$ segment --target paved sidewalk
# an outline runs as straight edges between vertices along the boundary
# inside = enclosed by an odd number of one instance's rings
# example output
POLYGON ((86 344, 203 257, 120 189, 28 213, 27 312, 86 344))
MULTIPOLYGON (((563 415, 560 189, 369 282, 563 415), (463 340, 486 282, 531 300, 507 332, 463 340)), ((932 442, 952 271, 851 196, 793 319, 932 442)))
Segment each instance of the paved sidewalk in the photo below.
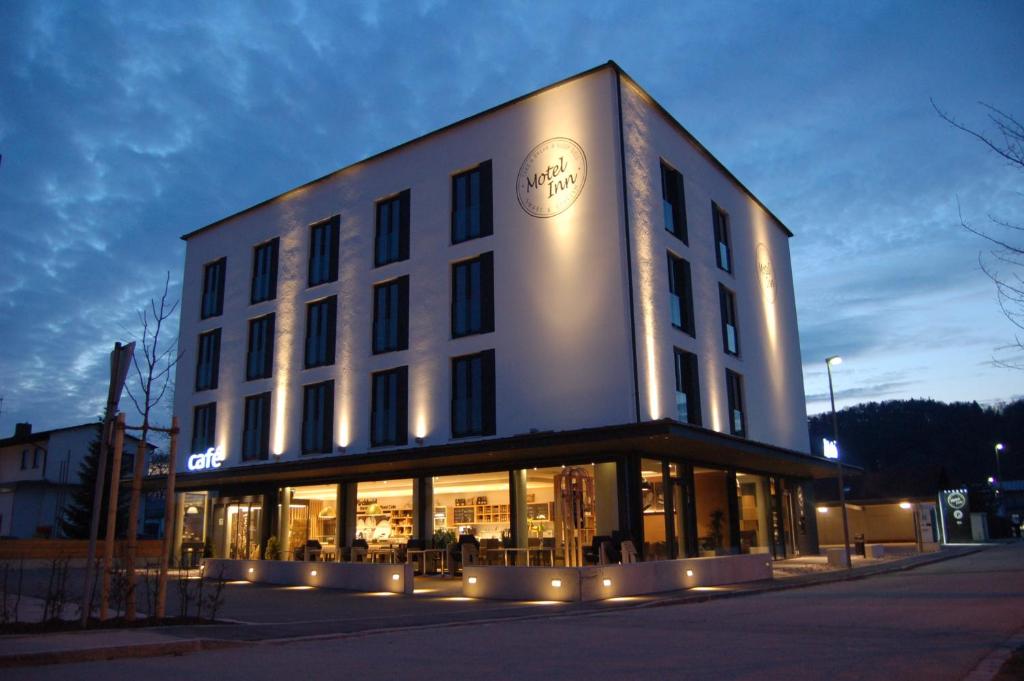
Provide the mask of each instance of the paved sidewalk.
POLYGON ((436 578, 417 578, 415 595, 370 594, 243 583, 230 585, 221 621, 215 624, 0 636, 0 667, 66 663, 92 660, 175 654, 246 644, 364 636, 380 632, 603 613, 619 609, 676 605, 862 578, 881 573, 895 572, 977 552, 985 547, 955 547, 939 552, 830 572, 817 572, 767 581, 728 586, 698 588, 645 596, 624 597, 585 603, 521 602, 489 601, 461 598, 461 581, 436 578))

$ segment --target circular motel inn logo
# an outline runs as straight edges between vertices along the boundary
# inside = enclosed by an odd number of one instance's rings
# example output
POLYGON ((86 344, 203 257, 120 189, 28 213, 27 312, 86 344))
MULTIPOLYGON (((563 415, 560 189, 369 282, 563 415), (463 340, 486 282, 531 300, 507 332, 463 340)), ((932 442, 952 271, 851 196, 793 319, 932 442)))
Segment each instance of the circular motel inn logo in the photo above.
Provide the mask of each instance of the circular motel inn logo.
POLYGON ((758 276, 765 298, 768 303, 774 303, 776 299, 776 281, 774 269, 770 257, 769 250, 765 244, 759 243, 756 249, 756 267, 758 276))
POLYGON ((967 502, 965 495, 961 492, 955 491, 947 494, 947 503, 950 508, 958 511, 962 509, 966 506, 967 502))
POLYGON ((517 179, 517 198, 523 210, 534 217, 545 218, 557 215, 568 209, 580 195, 587 177, 587 160, 583 149, 573 140, 557 136, 540 143, 528 154, 519 171, 517 179))

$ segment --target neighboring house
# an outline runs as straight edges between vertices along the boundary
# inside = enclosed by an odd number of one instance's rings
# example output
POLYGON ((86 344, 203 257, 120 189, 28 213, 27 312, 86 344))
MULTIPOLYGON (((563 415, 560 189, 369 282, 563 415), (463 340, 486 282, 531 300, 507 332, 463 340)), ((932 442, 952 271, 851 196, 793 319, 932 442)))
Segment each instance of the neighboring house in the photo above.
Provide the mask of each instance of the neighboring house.
MULTIPOLYGON (((17 423, 14 436, 0 440, 0 536, 23 538, 57 536, 60 518, 65 506, 70 501, 72 489, 80 484, 79 471, 93 441, 97 439, 101 424, 95 422, 33 433, 31 423, 17 423)), ((122 476, 131 476, 138 439, 126 434, 122 463, 122 476)))
POLYGON ((754 552, 782 556, 818 551, 811 479, 832 475, 832 465, 810 454, 787 227, 615 63, 608 63, 415 139, 187 234, 174 412, 181 422, 176 538, 185 556, 209 542, 218 557, 258 557, 271 535, 279 538, 285 558, 300 555, 307 540, 317 540, 328 557, 360 538, 379 544, 429 538, 436 532, 462 533, 556 556, 605 534, 631 538, 644 559, 754 552))

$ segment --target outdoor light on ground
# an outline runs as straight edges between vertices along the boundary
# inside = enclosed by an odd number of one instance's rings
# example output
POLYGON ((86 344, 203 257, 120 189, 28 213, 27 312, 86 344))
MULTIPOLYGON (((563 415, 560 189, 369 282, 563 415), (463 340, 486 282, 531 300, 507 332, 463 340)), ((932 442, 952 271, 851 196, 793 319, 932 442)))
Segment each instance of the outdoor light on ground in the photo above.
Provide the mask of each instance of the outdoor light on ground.
POLYGON ((686 572, 686 576, 689 577, 693 577, 694 574, 692 569, 687 569, 686 572))
POLYGON ((563 582, 559 579, 554 579, 552 580, 551 581, 551 586, 555 588, 561 588, 563 582))
POLYGON ((470 576, 472 577, 468 577, 468 583, 472 585, 477 583, 477 578, 474 576, 470 576))
POLYGON ((318 573, 317 574, 317 570, 311 570, 310 574, 312 577, 316 577, 318 573))
POLYGON ((605 578, 603 581, 603 586, 605 587, 609 587, 613 584, 612 583, 610 579, 605 578))
POLYGON ((254 569, 255 568, 251 567, 247 569, 249 574, 253 574, 254 573, 254 569))

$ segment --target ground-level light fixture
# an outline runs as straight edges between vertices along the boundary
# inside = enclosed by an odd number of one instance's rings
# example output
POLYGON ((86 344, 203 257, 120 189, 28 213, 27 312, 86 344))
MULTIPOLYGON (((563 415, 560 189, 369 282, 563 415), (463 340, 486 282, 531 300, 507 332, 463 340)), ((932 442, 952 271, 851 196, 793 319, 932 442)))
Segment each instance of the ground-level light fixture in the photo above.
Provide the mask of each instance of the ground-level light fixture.
POLYGON ((694 573, 692 569, 687 569, 686 572, 686 576, 689 577, 693 577, 694 573))
POLYGON ((395 581, 399 581, 400 579, 400 575, 397 573, 393 573, 392 576, 392 580, 395 581))
POLYGON ((249 567, 248 569, 248 573, 251 574, 255 573, 254 572, 254 568, 253 567, 249 567))
POLYGON ((610 579, 606 578, 604 579, 603 580, 603 586, 606 587, 610 587, 612 583, 610 579))
POLYGON ((472 585, 477 583, 477 577, 473 576, 467 578, 468 583, 472 585))
POLYGON ((905 510, 909 510, 912 506, 910 502, 900 502, 899 505, 900 508, 905 510))
POLYGON ((551 581, 551 586, 555 588, 561 588, 563 582, 559 579, 554 579, 552 580, 551 581))
POLYGON ((312 577, 316 577, 318 573, 317 574, 317 570, 311 570, 310 574, 312 577))

